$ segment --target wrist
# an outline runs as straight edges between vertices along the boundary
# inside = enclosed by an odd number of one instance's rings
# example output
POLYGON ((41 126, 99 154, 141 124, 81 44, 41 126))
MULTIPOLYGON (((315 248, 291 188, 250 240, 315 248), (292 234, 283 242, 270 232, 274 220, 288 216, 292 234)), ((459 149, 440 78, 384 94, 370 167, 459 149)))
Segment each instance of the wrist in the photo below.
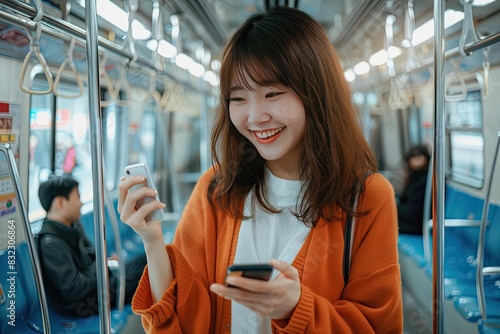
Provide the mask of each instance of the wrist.
POLYGON ((145 251, 148 252, 154 249, 159 248, 163 248, 165 247, 165 243, 163 237, 163 235, 151 240, 143 240, 144 244, 145 251))

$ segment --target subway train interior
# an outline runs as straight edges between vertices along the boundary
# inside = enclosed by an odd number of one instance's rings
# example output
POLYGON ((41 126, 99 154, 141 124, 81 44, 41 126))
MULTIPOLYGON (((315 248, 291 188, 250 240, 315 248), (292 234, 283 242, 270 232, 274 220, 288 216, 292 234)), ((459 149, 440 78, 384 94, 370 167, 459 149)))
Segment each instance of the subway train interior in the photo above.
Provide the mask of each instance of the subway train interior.
POLYGON ((375 152, 380 171, 392 184, 396 194, 403 188, 405 151, 421 143, 431 149, 431 167, 427 177, 422 234, 399 234, 398 245, 403 292, 404 333, 500 333, 500 169, 498 161, 500 134, 500 0, 283 0, 81 0, 0 0, 0 203, 0 333, 144 333, 140 318, 121 297, 111 308, 101 307, 96 315, 69 317, 54 312, 46 298, 35 239, 46 214, 38 199, 38 185, 53 175, 70 175, 78 181, 82 204, 80 222, 102 258, 117 253, 119 263, 145 251, 140 237, 121 221, 117 212, 118 186, 126 164, 147 163, 160 197, 166 205, 162 222, 165 243, 172 241, 180 215, 200 175, 211 166, 210 137, 217 103, 220 57, 225 41, 248 16, 274 5, 293 6, 309 14, 321 23, 341 60, 366 137, 375 152))

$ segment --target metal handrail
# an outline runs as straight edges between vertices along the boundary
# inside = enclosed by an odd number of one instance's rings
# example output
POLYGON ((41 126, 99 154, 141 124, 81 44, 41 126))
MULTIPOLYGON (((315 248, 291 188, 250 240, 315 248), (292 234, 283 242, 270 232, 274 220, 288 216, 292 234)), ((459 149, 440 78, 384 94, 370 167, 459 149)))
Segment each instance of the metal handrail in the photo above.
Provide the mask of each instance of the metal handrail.
POLYGON ((13 151, 12 150, 10 144, 7 143, 0 146, 0 151, 4 153, 11 173, 12 181, 12 186, 15 187, 19 211, 21 217, 22 223, 27 240, 27 244, 30 255, 31 264, 34 270, 34 274, 35 282, 39 296, 39 300, 42 318, 43 333, 50 334, 51 330, 49 318, 47 299, 45 294, 41 267, 38 253, 34 238, 29 223, 27 207, 24 201, 24 196, 22 196, 22 192, 19 174, 17 168, 13 151))
POLYGON ((86 0, 85 12, 86 36, 86 42, 88 77, 88 92, 90 127, 90 136, 92 169, 93 191, 94 223, 94 231, 96 254, 98 297, 99 325, 99 333, 104 334, 110 334, 109 282, 107 275, 107 260, 106 251, 104 215, 104 184, 102 135, 101 112, 99 104, 99 65, 96 0, 86 0))
POLYGON ((434 225, 433 232, 433 272, 432 276, 433 300, 432 306, 433 330, 433 334, 440 334, 444 333, 444 242, 444 213, 445 167, 445 154, 444 156, 446 134, 445 130, 444 81, 444 52, 445 48, 444 17, 444 1, 440 0, 434 0, 434 20, 435 24, 434 29, 434 85, 435 89, 434 104, 434 131, 433 170, 433 212, 432 216, 434 225))
MULTIPOLYGON (((86 47, 86 42, 87 30, 79 27, 67 21, 44 12, 43 21, 42 32, 57 38, 69 42, 71 37, 76 37, 83 47, 86 47), (60 34, 61 30, 65 34, 60 34)), ((97 35, 98 47, 119 57, 124 58, 129 62, 134 56, 129 53, 127 49, 122 47, 115 43, 110 41, 103 37, 97 35)), ((8 0, 3 0, 0 4, 0 8, 3 7, 24 15, 31 17, 35 12, 34 8, 20 1, 8 0)), ((0 9, 0 17, 7 20, 12 23, 30 29, 35 29, 34 25, 30 20, 17 17, 0 9)), ((154 64, 146 58, 138 58, 136 62, 138 66, 145 70, 156 70, 154 64)))
MULTIPOLYGON (((424 252, 424 256, 426 261, 426 265, 430 265, 431 261, 430 253, 431 255, 429 237, 430 239, 430 231, 433 226, 433 220, 429 219, 424 226, 423 235, 424 252)), ((445 227, 481 227, 481 220, 461 219, 445 219, 444 222, 445 227)), ((489 222, 487 222, 487 226, 489 226, 489 222)))
POLYGON ((498 138, 494 156, 490 175, 487 186, 486 191, 479 233, 476 263, 476 289, 477 293, 479 310, 483 319, 487 318, 487 313, 485 299, 483 278, 484 280, 484 274, 483 270, 485 242, 487 222, 490 207, 489 202, 491 191, 493 178, 500 147, 500 130, 497 134, 498 138))
POLYGON ((118 284, 118 288, 117 309, 122 312, 124 308, 125 298, 126 272, 126 265, 123 259, 122 241, 117 219, 116 216, 112 199, 110 191, 105 191, 105 199, 106 207, 113 231, 115 239, 115 248, 118 259, 119 267, 118 265, 119 277, 118 284))

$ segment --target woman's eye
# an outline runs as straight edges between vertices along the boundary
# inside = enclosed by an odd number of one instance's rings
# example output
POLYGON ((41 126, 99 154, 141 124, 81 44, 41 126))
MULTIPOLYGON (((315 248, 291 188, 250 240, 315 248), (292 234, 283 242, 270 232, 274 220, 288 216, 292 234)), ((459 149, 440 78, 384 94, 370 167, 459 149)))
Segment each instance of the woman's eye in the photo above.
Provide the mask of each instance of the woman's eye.
POLYGON ((284 92, 272 92, 274 93, 270 93, 266 94, 266 98, 270 98, 278 96, 282 94, 284 94, 284 92))
POLYGON ((244 100, 243 98, 239 97, 230 97, 229 100, 231 102, 240 102, 244 100))

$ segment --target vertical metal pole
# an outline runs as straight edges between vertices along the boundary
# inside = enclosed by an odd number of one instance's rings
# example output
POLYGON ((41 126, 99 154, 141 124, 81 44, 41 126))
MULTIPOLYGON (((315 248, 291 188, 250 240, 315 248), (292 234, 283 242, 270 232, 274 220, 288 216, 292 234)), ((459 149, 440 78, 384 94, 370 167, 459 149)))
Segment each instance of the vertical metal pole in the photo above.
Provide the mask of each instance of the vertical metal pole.
POLYGON ((433 297, 433 334, 444 334, 444 261, 444 199, 445 177, 444 173, 445 125, 444 109, 445 105, 444 93, 444 52, 445 48, 444 29, 444 0, 434 0, 434 78, 435 90, 434 103, 435 109, 434 118, 434 124, 435 132, 434 141, 433 186, 433 297))
POLYGON ((98 289, 98 305, 100 324, 100 328, 99 333, 110 334, 110 306, 109 285, 107 268, 106 245, 105 243, 104 188, 102 149, 102 141, 100 99, 99 64, 98 51, 98 40, 96 0, 86 0, 85 14, 86 30, 86 40, 89 100, 90 130, 91 155, 92 159, 93 191, 94 223, 96 254, 97 275, 98 289))

